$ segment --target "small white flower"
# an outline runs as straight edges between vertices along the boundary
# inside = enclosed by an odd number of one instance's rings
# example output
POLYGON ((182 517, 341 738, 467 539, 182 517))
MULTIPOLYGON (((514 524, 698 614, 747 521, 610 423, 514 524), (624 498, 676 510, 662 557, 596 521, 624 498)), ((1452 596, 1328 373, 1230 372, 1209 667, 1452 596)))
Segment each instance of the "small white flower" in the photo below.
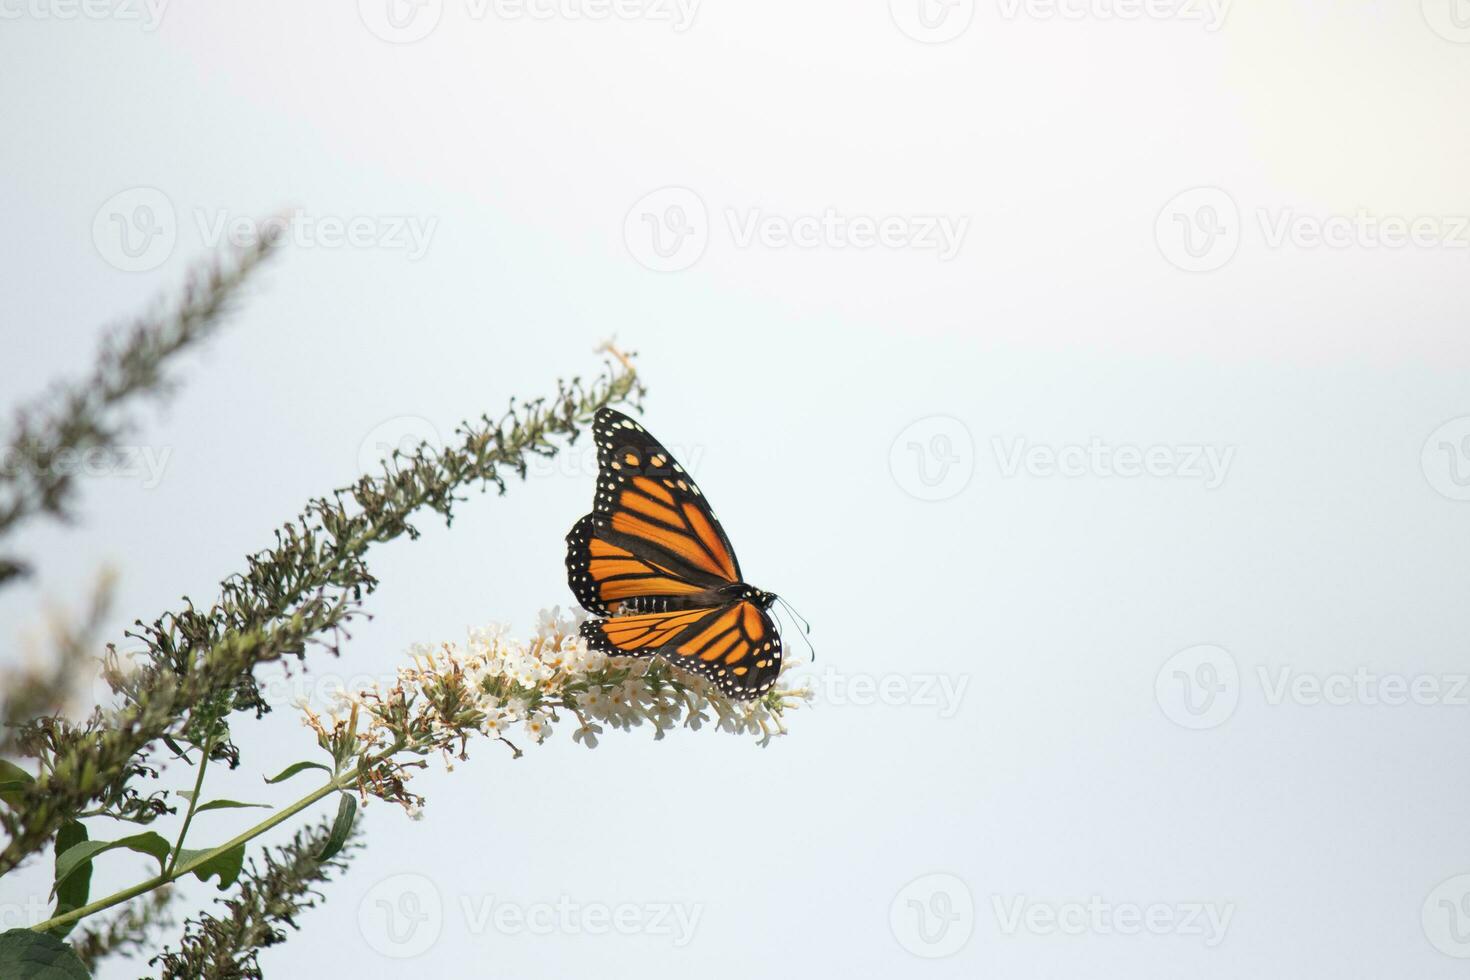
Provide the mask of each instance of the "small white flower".
POLYGON ((527 733, 538 743, 544 741, 551 733, 551 726, 549 718, 545 713, 538 712, 529 718, 525 724, 527 733))
POLYGON ((598 743, 598 736, 603 732, 603 728, 595 723, 590 722, 575 729, 572 736, 574 741, 583 743, 589 748, 595 748, 598 743))

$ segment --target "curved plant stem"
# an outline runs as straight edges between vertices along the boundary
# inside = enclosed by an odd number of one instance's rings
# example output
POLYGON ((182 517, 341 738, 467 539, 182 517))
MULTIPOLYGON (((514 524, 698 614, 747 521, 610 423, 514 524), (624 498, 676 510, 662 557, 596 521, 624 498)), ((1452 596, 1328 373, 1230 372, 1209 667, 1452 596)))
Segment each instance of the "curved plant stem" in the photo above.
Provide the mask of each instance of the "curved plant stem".
POLYGON ((205 773, 214 743, 213 732, 205 740, 201 748, 201 753, 196 780, 183 823, 163 874, 170 874, 175 868, 191 823, 197 809, 205 773))
POLYGON ((44 932, 114 906, 183 877, 222 854, 251 840, 276 826, 332 793, 346 788, 357 780, 361 768, 355 767, 350 770, 334 777, 322 786, 223 844, 197 855, 189 860, 171 867, 162 874, 30 927, 34 931, 44 932))

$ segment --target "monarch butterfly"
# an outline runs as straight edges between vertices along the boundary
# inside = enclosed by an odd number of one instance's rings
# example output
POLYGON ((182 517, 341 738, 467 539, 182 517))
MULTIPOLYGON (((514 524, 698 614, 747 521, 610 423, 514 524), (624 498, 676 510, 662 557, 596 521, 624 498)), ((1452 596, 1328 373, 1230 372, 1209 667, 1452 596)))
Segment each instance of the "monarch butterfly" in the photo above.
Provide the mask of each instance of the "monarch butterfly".
POLYGON ((610 408, 601 408, 594 418, 593 432, 600 467, 593 511, 577 522, 566 537, 568 583, 582 606, 599 617, 582 623, 581 632, 591 647, 613 655, 657 656, 711 679, 728 696, 743 700, 757 697, 772 688, 782 664, 782 643, 768 611, 778 597, 744 582, 731 544, 700 489, 666 449, 636 421, 610 408))

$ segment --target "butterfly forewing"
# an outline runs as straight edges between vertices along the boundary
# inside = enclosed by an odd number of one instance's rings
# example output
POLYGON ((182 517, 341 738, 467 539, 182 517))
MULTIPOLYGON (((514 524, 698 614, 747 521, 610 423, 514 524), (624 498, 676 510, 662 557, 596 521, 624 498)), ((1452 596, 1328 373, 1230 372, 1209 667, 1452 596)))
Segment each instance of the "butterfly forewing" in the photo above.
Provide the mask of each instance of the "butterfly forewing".
POLYGON ((599 461, 599 477, 593 512, 582 519, 567 536, 567 565, 570 585, 585 608, 602 615, 616 614, 622 602, 637 596, 691 597, 740 582, 739 564, 726 536, 698 487, 671 454, 638 423, 611 409, 598 412, 593 426, 599 461))
POLYGON ((613 615, 624 601, 640 596, 695 596, 705 594, 711 584, 691 579, 686 571, 639 556, 631 542, 614 543, 604 529, 608 519, 592 513, 579 521, 568 536, 567 568, 569 582, 580 603, 587 609, 600 615, 613 615))
POLYGON ((660 551, 665 557, 724 584, 741 581, 739 565, 729 541, 703 493, 679 463, 640 423, 612 409, 601 409, 593 421, 599 461, 599 480, 593 513, 609 518, 609 531, 632 538, 660 551))

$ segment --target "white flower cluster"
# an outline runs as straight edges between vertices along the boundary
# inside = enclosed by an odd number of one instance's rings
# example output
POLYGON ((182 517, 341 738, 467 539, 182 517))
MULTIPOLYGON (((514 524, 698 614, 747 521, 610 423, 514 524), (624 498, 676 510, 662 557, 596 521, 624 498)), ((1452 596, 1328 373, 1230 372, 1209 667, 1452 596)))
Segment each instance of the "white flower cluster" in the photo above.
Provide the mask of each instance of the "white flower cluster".
POLYGON ((574 723, 573 740, 592 748, 608 727, 624 731, 649 723, 656 739, 680 725, 697 730, 708 724, 725 731, 757 736, 762 745, 785 731, 782 714, 810 696, 808 692, 775 690, 754 701, 733 701, 699 676, 681 671, 656 658, 611 657, 590 648, 578 632, 579 621, 554 610, 542 611, 536 632, 530 640, 515 639, 503 625, 472 629, 465 644, 416 645, 391 690, 372 688, 353 694, 332 717, 338 736, 313 715, 306 721, 331 743, 354 737, 364 757, 395 746, 420 751, 437 749, 463 757, 464 742, 477 732, 503 740, 519 753, 514 740, 544 741, 560 723, 574 723), (366 718, 366 731, 357 731, 357 720, 366 718))

